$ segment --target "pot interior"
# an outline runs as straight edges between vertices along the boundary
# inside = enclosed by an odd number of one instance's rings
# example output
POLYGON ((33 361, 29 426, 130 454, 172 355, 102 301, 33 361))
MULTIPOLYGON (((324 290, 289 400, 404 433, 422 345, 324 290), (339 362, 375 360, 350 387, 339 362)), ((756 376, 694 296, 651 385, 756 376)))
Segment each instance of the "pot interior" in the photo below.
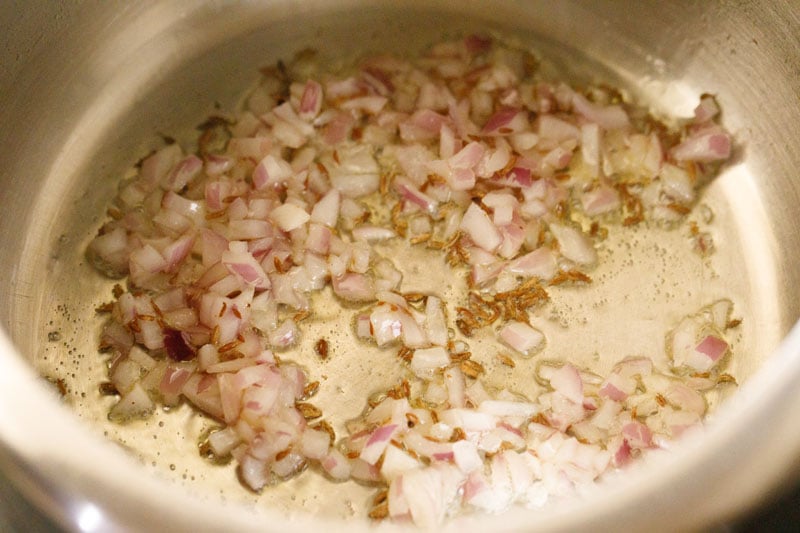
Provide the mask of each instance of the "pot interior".
MULTIPOLYGON (((97 385, 106 379, 107 359, 96 350, 103 319, 94 310, 110 298, 115 281, 102 277, 87 262, 83 253, 102 222, 118 181, 128 168, 171 135, 186 148, 192 148, 197 126, 208 114, 235 110, 240 97, 258 78, 258 69, 310 46, 332 61, 374 51, 413 52, 446 37, 491 30, 531 48, 543 61, 545 72, 579 83, 596 80, 620 87, 661 113, 688 117, 701 92, 715 93, 724 112, 723 124, 736 136, 735 157, 702 192, 696 209, 687 217, 712 234, 717 250, 705 259, 694 252, 685 225, 669 231, 656 227, 614 230, 602 246, 605 256, 594 275, 598 282, 592 293, 565 290, 556 297, 548 318, 546 359, 569 359, 601 368, 626 355, 664 356, 663 333, 682 317, 722 297, 733 299, 735 316, 743 320, 733 344, 734 357, 726 371, 744 384, 772 353, 800 315, 800 302, 785 289, 800 283, 796 260, 800 239, 793 229, 800 203, 797 180, 792 180, 798 149, 781 144, 784 138, 800 138, 796 109, 782 115, 782 105, 796 104, 786 68, 777 62, 779 44, 759 33, 750 41, 733 30, 765 20, 746 20, 747 10, 716 12, 719 6, 630 6, 631 14, 614 3, 560 3, 539 9, 525 2, 463 3, 456 8, 423 1, 400 4, 388 1, 371 3, 281 2, 226 5, 175 2, 151 6, 120 4, 117 18, 106 5, 59 34, 67 45, 43 59, 40 72, 24 71, 19 81, 20 93, 3 118, 25 120, 31 131, 13 141, 14 158, 4 157, 4 168, 15 175, 3 181, 14 204, 2 214, 3 276, 13 288, 3 287, 1 317, 14 344, 41 374, 65 387, 64 398, 88 430, 127 447, 150 470, 194 492, 286 510, 341 518, 364 515, 373 490, 351 482, 333 486, 311 471, 255 497, 241 487, 231 466, 213 466, 198 453, 198 442, 215 424, 184 406, 143 421, 115 424, 106 419, 114 398, 101 396, 97 385), (764 102, 765 86, 774 100, 764 102)), ((338 405, 331 413, 340 423, 361 413, 366 397, 359 391, 384 389, 395 381, 392 361, 369 365, 356 352, 347 318, 330 324, 330 331, 345 331, 336 338, 337 355, 325 370, 331 384, 319 401, 338 405)), ((527 377, 503 377, 522 387, 527 377)), ((446 284, 448 272, 440 272, 433 281, 446 284)))

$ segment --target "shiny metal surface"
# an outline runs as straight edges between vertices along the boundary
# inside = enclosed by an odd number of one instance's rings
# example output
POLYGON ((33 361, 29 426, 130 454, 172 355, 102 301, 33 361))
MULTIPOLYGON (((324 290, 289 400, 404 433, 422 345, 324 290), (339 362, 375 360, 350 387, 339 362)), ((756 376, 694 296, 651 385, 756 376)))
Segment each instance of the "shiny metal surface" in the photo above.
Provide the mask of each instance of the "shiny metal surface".
MULTIPOLYGON (((511 529, 667 529, 702 527, 748 509, 794 472, 800 453, 800 428, 792 420, 800 410, 800 330, 791 330, 800 315, 798 254, 800 250, 800 186, 796 170, 800 161, 800 106, 799 8, 793 2, 677 3, 559 2, 486 2, 276 0, 271 2, 84 2, 59 5, 44 1, 12 3, 0 9, 0 177, 2 181, 0 229, 0 465, 30 498, 68 528, 86 530, 163 528, 164 516, 179 530, 286 530, 287 514, 294 515, 292 528, 336 527, 362 503, 367 493, 357 485, 341 486, 351 504, 315 497, 321 483, 310 475, 257 498, 239 488, 229 468, 212 468, 198 456, 196 440, 172 436, 201 434, 207 422, 185 409, 124 426, 107 423, 96 385, 106 370, 95 348, 99 324, 93 308, 110 297, 110 284, 84 264, 83 249, 96 230, 122 171, 159 143, 159 132, 190 141, 193 126, 217 104, 230 110, 243 90, 255 80, 257 67, 311 45, 333 58, 373 49, 416 49, 440 37, 442 32, 494 28, 525 42, 574 79, 599 78, 622 86, 663 112, 688 115, 700 92, 716 93, 738 145, 735 160, 704 193, 703 200, 716 214, 712 227, 719 251, 706 263, 680 251, 682 235, 657 235, 669 255, 660 257, 645 235, 635 251, 636 267, 621 280, 620 265, 609 264, 608 308, 596 330, 583 330, 578 351, 589 352, 598 337, 606 348, 633 342, 619 330, 645 331, 709 298, 730 294, 744 321, 734 373, 744 386, 716 412, 707 435, 680 444, 673 454, 643 466, 584 501, 540 511, 513 510, 502 520, 511 529), (632 290, 647 294, 659 274, 673 297, 648 315, 649 302, 630 310, 612 280, 629 282, 631 272, 638 276, 632 290), (69 390, 64 403, 34 370, 65 381, 69 390)), ((449 525, 451 529, 498 527, 492 517, 465 517, 449 525)), ((369 524, 354 520, 348 529, 365 529, 369 524)))

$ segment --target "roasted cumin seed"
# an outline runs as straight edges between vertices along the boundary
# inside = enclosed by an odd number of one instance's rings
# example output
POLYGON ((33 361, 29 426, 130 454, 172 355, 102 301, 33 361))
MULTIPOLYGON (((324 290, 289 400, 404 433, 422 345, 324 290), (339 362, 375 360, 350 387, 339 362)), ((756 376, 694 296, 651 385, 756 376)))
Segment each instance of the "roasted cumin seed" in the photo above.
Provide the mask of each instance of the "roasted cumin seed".
POLYGON ((320 338, 315 345, 315 350, 318 356, 322 359, 327 359, 329 352, 329 344, 324 338, 320 338))
POLYGON ((475 361, 471 360, 466 360, 461 362, 460 367, 462 372, 467 376, 473 378, 477 378, 481 374, 485 372, 484 366, 475 361))
POLYGON ((313 381, 308 383, 304 388, 302 399, 307 399, 312 397, 318 392, 320 385, 320 381, 313 381))
POLYGON ((502 353, 497 353, 497 357, 503 365, 507 366, 513 369, 516 365, 514 361, 511 357, 506 354, 502 353))
POLYGON ((306 420, 310 420, 318 418, 322 416, 322 411, 314 405, 308 403, 302 402, 295 403, 298 410, 306 420))

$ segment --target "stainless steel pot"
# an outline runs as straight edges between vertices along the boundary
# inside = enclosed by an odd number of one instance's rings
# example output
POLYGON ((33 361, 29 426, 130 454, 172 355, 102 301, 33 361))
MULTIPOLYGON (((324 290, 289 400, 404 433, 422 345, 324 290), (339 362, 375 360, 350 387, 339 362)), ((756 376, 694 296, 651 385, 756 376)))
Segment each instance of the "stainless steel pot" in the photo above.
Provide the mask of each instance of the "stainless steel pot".
MULTIPOLYGON (((725 112, 724 122, 737 138, 736 159, 703 195, 714 208, 721 253, 711 265, 721 273, 717 284, 730 289, 745 320, 736 371, 744 386, 711 419, 707 433, 681 442, 670 454, 633 470, 584 499, 541 511, 512 510, 502 517, 463 517, 449 524, 447 529, 660 530, 699 528, 749 510, 784 482, 794 479, 800 454, 800 390, 795 385, 800 375, 800 300, 793 291, 799 285, 800 149, 795 141, 800 138, 800 8, 792 1, 670 3, 479 1, 241 1, 102 2, 95 0, 60 4, 39 0, 7 3, 0 8, 0 174, 3 208, 0 217, 0 462, 4 473, 32 500, 67 528, 79 530, 288 530, 292 494, 311 496, 301 482, 276 496, 223 501, 215 491, 216 483, 231 473, 205 472, 194 443, 167 438, 164 432, 199 428, 197 419, 186 413, 163 417, 169 430, 151 426, 118 428, 103 421, 104 402, 96 397, 96 384, 103 372, 95 347, 98 324, 92 308, 108 296, 109 285, 86 266, 82 254, 115 190, 115 176, 158 143, 158 133, 189 137, 189 128, 218 104, 228 108, 254 78, 254 68, 312 45, 331 55, 381 48, 400 49, 422 46, 446 32, 497 28, 531 45, 574 78, 592 76, 623 85, 661 110, 687 115, 701 92, 715 92, 725 112), (67 407, 37 372, 68 378, 67 407), (130 455, 103 437, 103 432, 137 451, 130 455), (185 460, 171 481, 167 464, 185 460)), ((310 505, 322 515, 294 513, 292 529, 331 528, 368 529, 367 522, 336 518, 348 512, 310 505)))

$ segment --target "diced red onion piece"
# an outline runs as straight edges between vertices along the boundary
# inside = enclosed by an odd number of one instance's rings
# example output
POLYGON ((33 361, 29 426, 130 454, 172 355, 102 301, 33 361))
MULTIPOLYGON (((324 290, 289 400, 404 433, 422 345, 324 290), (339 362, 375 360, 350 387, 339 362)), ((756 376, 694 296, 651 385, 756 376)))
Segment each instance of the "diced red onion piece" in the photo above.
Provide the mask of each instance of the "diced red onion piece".
POLYGON ((228 144, 228 153, 232 156, 251 159, 255 161, 259 161, 269 153, 272 147, 272 142, 270 138, 264 137, 242 138, 233 137, 228 144))
POLYGON ((137 417, 142 417, 147 415, 155 409, 155 405, 147 393, 140 384, 136 383, 127 393, 122 396, 119 400, 112 408, 109 415, 112 419, 125 420, 137 417))
POLYGON ((160 272, 166 269, 168 264, 162 255, 149 243, 144 246, 130 253, 130 265, 131 271, 137 270, 149 273, 155 273, 160 272))
POLYGON ((394 185, 396 189, 400 194, 402 198, 418 207, 425 212, 433 214, 436 210, 438 202, 429 196, 421 192, 408 180, 402 177, 397 177, 394 181, 394 185))
POLYGON ((650 448, 653 444, 652 440, 653 436, 651 431, 647 426, 640 422, 636 421, 632 421, 625 424, 622 429, 622 434, 631 447, 638 448, 650 448))
POLYGON ((241 408, 242 390, 237 386, 236 377, 232 374, 222 373, 217 375, 217 379, 219 388, 221 404, 225 422, 228 424, 232 424, 238 419, 241 408))
POLYGON ((173 143, 162 148, 142 161, 139 173, 139 178, 140 182, 146 185, 150 190, 163 181, 167 174, 174 166, 178 161, 182 154, 182 150, 177 143, 173 143))
POLYGON ((448 170, 445 174, 449 186, 452 190, 461 191, 471 190, 476 184, 476 177, 475 170, 471 168, 463 168, 457 167, 448 170))
POLYGON ((349 301, 369 301, 374 299, 374 286, 371 278, 363 274, 355 273, 351 272, 339 277, 334 277, 332 280, 333 289, 337 296, 349 301))
POLYGON ((476 204, 472 203, 465 213, 461 221, 460 227, 470 238, 474 243, 488 252, 492 252, 501 244, 502 240, 500 233, 487 214, 476 204))
POLYGON ((218 457, 226 457, 241 441, 240 437, 232 426, 228 426, 228 427, 215 431, 209 435, 208 442, 213 453, 218 457))
POLYGON ((362 111, 369 114, 376 115, 384 108, 388 101, 387 97, 374 95, 372 96, 365 96, 353 98, 343 102, 339 105, 342 109, 354 111, 362 111))
POLYGON ((263 158, 255 168, 252 175, 253 183, 256 189, 263 189, 267 187, 281 184, 291 177, 293 173, 289 163, 270 154, 263 158))
POLYGON ((340 202, 340 193, 337 189, 332 189, 316 203, 312 209, 310 220, 331 227, 335 227, 339 216, 340 202))
POLYGON ((558 142, 571 139, 580 139, 580 130, 574 125, 570 123, 551 115, 541 115, 539 118, 538 131, 538 135, 542 138, 558 142))
POLYGON ((581 135, 581 153, 584 163, 591 169, 593 177, 599 176, 601 159, 601 137, 602 133, 598 124, 595 123, 583 124, 580 129, 581 135))
POLYGON ((519 275, 536 277, 545 280, 551 280, 555 275, 558 268, 557 259, 551 249, 546 247, 540 247, 535 250, 517 258, 509 263, 505 268, 508 272, 519 275))
POLYGON ((167 263, 167 271, 174 271, 179 264, 188 256, 192 249, 195 241, 195 234, 188 234, 182 236, 164 248, 163 255, 167 263))
POLYGON ((614 373, 618 373, 622 376, 627 377, 638 377, 649 376, 653 371, 653 362, 650 358, 642 357, 626 357, 615 365, 613 369, 614 373))
POLYGON ((447 400, 450 408, 463 408, 466 404, 466 385, 463 373, 458 366, 446 368, 443 374, 445 384, 447 391, 447 400))
POLYGON ((128 242, 127 233, 123 227, 117 227, 111 231, 98 236, 93 239, 89 246, 89 255, 95 267, 112 277, 120 277, 125 275, 128 270, 128 242))
POLYGON ((555 223, 550 223, 549 228, 559 245, 559 252, 566 258, 580 265, 591 265, 597 262, 597 254, 590 240, 580 231, 573 227, 555 223))
POLYGON ((440 346, 436 346, 431 348, 419 349, 414 351, 410 365, 412 372, 422 379, 428 379, 432 378, 435 371, 450 364, 450 359, 446 350, 440 346))
POLYGON ((488 431, 496 427, 498 422, 498 417, 494 415, 477 411, 473 409, 463 408, 451 408, 440 413, 440 421, 452 427, 459 427, 468 432, 475 432, 488 431))
POLYGON ((241 242, 234 241, 229 244, 229 249, 221 254, 221 261, 229 271, 243 281, 243 282, 258 288, 265 288, 269 286, 269 281, 261 266, 246 249, 241 242))
POLYGON ((663 394, 664 398, 673 405, 683 410, 693 412, 699 415, 705 414, 707 405, 703 395, 681 383, 675 382, 663 394))
POLYGON ((171 396, 175 396, 179 395, 183 387, 183 386, 190 377, 192 373, 189 369, 170 366, 167 367, 162 380, 161 380, 159 389, 162 394, 171 396))
POLYGON ((447 326, 441 300, 437 297, 431 295, 427 297, 425 311, 426 315, 425 324, 425 330, 427 337, 431 343, 441 346, 446 346, 448 339, 448 335, 447 326))
POLYGON ((629 119, 627 114, 621 106, 617 105, 602 106, 591 103, 583 96, 574 92, 572 102, 575 111, 591 122, 596 123, 607 130, 626 128, 630 123, 629 119))
POLYGON ((398 430, 397 424, 389 424, 378 428, 370 436, 360 454, 359 458, 373 466, 383 454, 389 442, 398 430))
POLYGON ((528 125, 526 114, 523 110, 512 108, 502 108, 494 113, 487 121, 482 130, 482 134, 509 135, 521 131, 528 125))
POLYGON ((110 374, 110 379, 117 391, 125 395, 134 385, 138 383, 142 376, 142 366, 129 358, 117 361, 113 367, 110 374))
POLYGON ((583 384, 580 375, 575 367, 568 363, 561 366, 551 374, 549 378, 551 386, 569 400, 577 404, 583 403, 583 384))
POLYGON ((600 185, 589 190, 581 195, 581 203, 583 208, 587 215, 594 216, 607 213, 616 210, 620 205, 619 193, 612 187, 605 185, 600 185))
POLYGON ((382 477, 390 482, 394 481, 394 479, 408 471, 421 467, 420 462, 406 452, 391 444, 386 447, 380 471, 382 477))
POLYGON ((270 214, 270 218, 282 231, 291 231, 303 225, 310 220, 310 216, 305 210, 298 206, 291 203, 285 203, 272 210, 270 214))
POLYGON ((688 173, 683 169, 674 165, 669 164, 665 164, 660 168, 659 177, 665 194, 679 202, 688 204, 694 200, 695 194, 693 183, 688 173))
POLYGON ((351 112, 342 111, 334 116, 325 126, 323 133, 323 138, 326 143, 331 146, 337 145, 345 141, 349 136, 352 129, 355 124, 355 118, 351 112))
POLYGON ((378 346, 382 346, 400 337, 402 333, 402 322, 399 311, 393 310, 388 306, 381 305, 376 307, 369 316, 368 323, 363 320, 359 321, 361 333, 365 332, 369 335, 373 335, 378 346))
POLYGON ((228 157, 215 154, 210 154, 206 155, 205 168, 206 173, 210 176, 218 176, 228 171, 233 166, 233 160, 228 157))
POLYGON ((716 362, 726 353, 728 346, 724 340, 712 335, 708 335, 694 348, 699 352, 707 356, 711 361, 716 362))
POLYGON ((643 166, 649 173, 650 177, 656 176, 660 170, 664 160, 664 153, 660 139, 656 133, 652 132, 649 137, 646 151, 642 162, 643 166))
POLYGON ((538 330, 522 322, 514 321, 510 321, 499 331, 499 337, 502 342, 523 355, 529 356, 539 349, 544 341, 544 335, 538 330))
POLYGON ((309 79, 306 83, 300 100, 298 112, 301 119, 308 120, 312 119, 318 115, 321 109, 323 101, 323 93, 321 85, 316 81, 309 79))
POLYGON ((621 443, 615 452, 613 458, 613 462, 616 467, 621 467, 625 465, 630 462, 631 456, 631 448, 627 440, 623 439, 621 443))
POLYGON ((454 155, 460 146, 460 142, 457 143, 454 133, 451 128, 446 125, 442 125, 440 132, 439 154, 441 159, 448 159, 454 155))
POLYGON ((485 148, 481 143, 474 141, 465 146, 448 160, 448 165, 453 169, 467 169, 472 168, 479 163, 485 152, 485 148))
POLYGON ((327 453, 330 446, 330 435, 325 431, 306 428, 303 433, 300 442, 300 449, 303 455, 311 459, 319 460, 323 458, 327 453))
POLYGON ((566 168, 571 162, 573 154, 572 150, 565 148, 562 146, 557 146, 549 151, 541 161, 542 171, 546 172, 548 176, 552 171, 566 168))
POLYGON ((259 491, 270 482, 270 474, 266 464, 263 460, 257 459, 251 455, 247 454, 240 460, 239 466, 239 470, 243 481, 254 491, 259 491))
POLYGON ((719 114, 719 109, 713 96, 708 95, 704 95, 694 110, 694 122, 700 124, 708 122, 713 118, 719 114))
POLYGON ((442 125, 447 124, 447 117, 428 109, 422 109, 413 113, 409 119, 401 123, 399 129, 401 138, 405 141, 422 141, 434 138, 440 132, 442 125))
POLYGON ((185 187, 199 174, 203 167, 203 161, 194 154, 190 154, 175 166, 166 178, 165 184, 167 188, 173 191, 180 191, 185 187))
POLYGON ((713 127, 692 134, 680 144, 672 149, 670 152, 673 158, 679 161, 691 161, 704 163, 727 160, 730 156, 732 144, 730 135, 719 127, 713 127))
POLYGON ((286 348, 296 343, 298 339, 299 333, 296 323, 291 319, 287 319, 273 332, 269 336, 270 344, 277 348, 286 348))
POLYGON ((619 376, 616 374, 612 374, 609 378, 599 390, 599 394, 608 398, 614 401, 620 402, 625 400, 628 396, 626 392, 620 388, 615 383, 611 378, 611 376, 619 376))
POLYGON ((271 472, 281 479, 287 479, 301 472, 305 468, 306 464, 305 458, 299 454, 294 452, 289 452, 280 459, 274 462, 271 467, 271 472))
POLYGON ((380 168, 369 147, 364 145, 338 148, 335 155, 325 159, 332 186, 344 195, 352 198, 367 195, 378 190, 380 182, 380 168))
POLYGON ((330 448, 327 454, 322 459, 320 463, 324 470, 333 478, 339 480, 347 479, 350 475, 350 464, 345 456, 335 448, 330 448))
POLYGON ((367 225, 361 226, 354 229, 352 233, 355 240, 369 242, 382 241, 394 238, 397 234, 391 229, 377 226, 367 225))
POLYGON ((516 417, 529 418, 534 416, 539 413, 539 408, 535 403, 516 401, 494 400, 484 400, 478 407, 478 411, 501 417, 516 417))

